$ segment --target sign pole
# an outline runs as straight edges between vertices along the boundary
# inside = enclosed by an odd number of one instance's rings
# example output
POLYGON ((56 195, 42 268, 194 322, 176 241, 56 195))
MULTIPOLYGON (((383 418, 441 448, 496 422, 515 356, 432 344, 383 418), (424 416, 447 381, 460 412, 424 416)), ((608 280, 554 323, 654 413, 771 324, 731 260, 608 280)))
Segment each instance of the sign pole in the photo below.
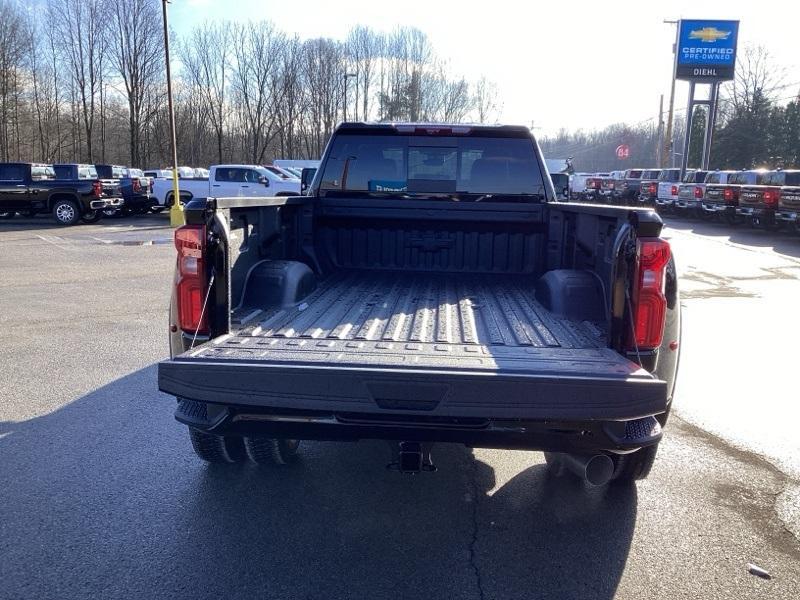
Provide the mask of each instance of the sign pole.
POLYGON ((710 93, 708 110, 701 169, 708 170, 710 165, 710 157, 713 138, 713 133, 715 125, 719 92, 719 83, 712 83, 710 93))

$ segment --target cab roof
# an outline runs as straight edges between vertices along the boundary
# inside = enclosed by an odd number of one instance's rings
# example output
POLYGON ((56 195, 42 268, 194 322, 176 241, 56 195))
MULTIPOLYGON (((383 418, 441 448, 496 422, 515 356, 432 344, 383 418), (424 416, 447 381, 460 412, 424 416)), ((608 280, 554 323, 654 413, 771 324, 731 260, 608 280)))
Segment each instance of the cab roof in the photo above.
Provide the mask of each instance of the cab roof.
POLYGON ((401 122, 386 123, 380 122, 344 122, 337 127, 334 134, 357 134, 367 135, 374 134, 423 135, 446 135, 470 137, 532 137, 532 133, 528 127, 520 125, 514 125, 462 123, 401 122))

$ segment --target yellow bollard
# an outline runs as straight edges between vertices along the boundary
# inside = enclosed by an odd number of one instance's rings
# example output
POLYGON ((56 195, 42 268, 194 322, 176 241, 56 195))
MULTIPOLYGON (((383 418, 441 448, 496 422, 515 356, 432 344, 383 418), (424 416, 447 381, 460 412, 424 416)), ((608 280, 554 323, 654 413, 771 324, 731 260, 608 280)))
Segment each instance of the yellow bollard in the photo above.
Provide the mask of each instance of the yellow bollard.
POLYGON ((179 227, 185 224, 185 221, 183 207, 180 201, 178 178, 178 174, 177 169, 173 167, 173 203, 170 209, 170 223, 173 228, 179 227))

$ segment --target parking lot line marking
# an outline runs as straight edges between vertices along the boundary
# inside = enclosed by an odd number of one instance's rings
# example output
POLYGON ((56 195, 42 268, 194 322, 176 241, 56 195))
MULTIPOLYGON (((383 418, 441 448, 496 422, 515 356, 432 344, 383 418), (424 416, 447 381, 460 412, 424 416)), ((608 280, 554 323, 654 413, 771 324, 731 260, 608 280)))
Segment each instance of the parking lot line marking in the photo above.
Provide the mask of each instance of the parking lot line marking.
POLYGON ((54 239, 50 239, 49 240, 50 236, 45 236, 37 234, 35 235, 42 240, 63 250, 72 250, 69 247, 60 245, 58 242, 66 242, 62 238, 55 236, 52 237, 59 241, 52 240, 54 239))

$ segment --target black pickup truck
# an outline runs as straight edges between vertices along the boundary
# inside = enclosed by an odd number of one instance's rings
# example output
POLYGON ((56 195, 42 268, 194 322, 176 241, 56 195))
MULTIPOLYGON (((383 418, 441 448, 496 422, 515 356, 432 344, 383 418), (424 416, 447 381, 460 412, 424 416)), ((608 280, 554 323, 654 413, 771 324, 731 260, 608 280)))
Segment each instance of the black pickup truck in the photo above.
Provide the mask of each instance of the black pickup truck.
POLYGON ((637 168, 635 169, 629 169, 624 172, 623 178, 618 187, 618 194, 623 204, 626 204, 636 200, 640 192, 641 180, 642 176, 645 171, 644 169, 637 168))
POLYGON ((100 177, 104 190, 114 195, 122 198, 121 206, 117 208, 109 208, 104 211, 105 216, 120 216, 134 214, 147 214, 158 202, 151 194, 151 183, 149 178, 140 170, 117 165, 103 164, 96 164, 95 167, 100 177))
POLYGON ((753 226, 773 231, 780 229, 787 222, 780 208, 781 199, 785 192, 787 197, 793 193, 791 189, 793 186, 795 195, 800 184, 800 171, 793 171, 777 170, 764 173, 760 185, 743 185, 740 191, 737 214, 750 221, 753 226))
POLYGON ((389 464, 406 473, 433 469, 429 447, 437 441, 480 447, 543 450, 553 472, 571 471, 593 484, 645 478, 652 465, 670 409, 679 353, 680 307, 675 266, 668 243, 660 237, 663 222, 651 209, 559 203, 537 144, 526 127, 344 123, 336 129, 306 196, 196 199, 185 205, 187 225, 176 230, 177 263, 169 323, 171 358, 158 364, 159 389, 178 398, 176 419, 187 426, 195 452, 209 462, 291 462, 301 440, 387 439, 393 454, 389 464))
POLYGON ((639 182, 638 202, 644 205, 649 205, 654 206, 658 193, 658 185, 662 170, 660 169, 646 169, 641 175, 639 182))
POLYGON ((9 219, 17 213, 29 216, 47 212, 51 213, 56 223, 64 226, 77 224, 81 219, 85 222, 95 222, 102 216, 101 210, 114 203, 113 199, 105 197, 100 182, 96 179, 57 180, 55 171, 51 165, 31 163, 0 163, 0 218, 9 219))
POLYGON ((736 225, 745 221, 747 216, 740 214, 739 207, 740 194, 743 186, 754 186, 763 184, 765 170, 751 170, 747 171, 727 171, 719 172, 719 182, 707 181, 702 202, 703 212, 712 218, 720 219, 731 225, 736 225))

